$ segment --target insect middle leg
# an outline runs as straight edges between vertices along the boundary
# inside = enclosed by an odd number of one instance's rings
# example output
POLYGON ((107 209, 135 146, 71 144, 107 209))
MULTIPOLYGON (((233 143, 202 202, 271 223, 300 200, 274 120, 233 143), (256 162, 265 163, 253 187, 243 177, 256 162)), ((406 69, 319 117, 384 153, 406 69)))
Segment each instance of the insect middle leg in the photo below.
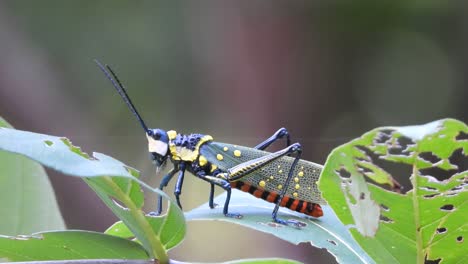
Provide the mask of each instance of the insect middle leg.
MULTIPOLYGON (((242 218, 242 214, 233 213, 229 213, 228 211, 229 203, 230 201, 232 188, 231 187, 230 182, 225 179, 220 178, 208 175, 201 175, 200 173, 199 177, 211 183, 212 188, 212 192, 214 188, 214 185, 217 185, 224 189, 227 193, 227 195, 223 209, 223 213, 226 217, 241 218, 242 218)), ((211 209, 215 207, 213 206, 212 208, 210 204, 211 209)), ((212 199, 211 195, 210 198, 212 199)))
POLYGON ((206 178, 204 173, 201 171, 196 174, 196 175, 201 178, 201 179, 206 181, 210 183, 210 187, 209 202, 209 206, 212 210, 213 209, 218 205, 214 203, 214 196, 215 184, 210 180, 206 178))

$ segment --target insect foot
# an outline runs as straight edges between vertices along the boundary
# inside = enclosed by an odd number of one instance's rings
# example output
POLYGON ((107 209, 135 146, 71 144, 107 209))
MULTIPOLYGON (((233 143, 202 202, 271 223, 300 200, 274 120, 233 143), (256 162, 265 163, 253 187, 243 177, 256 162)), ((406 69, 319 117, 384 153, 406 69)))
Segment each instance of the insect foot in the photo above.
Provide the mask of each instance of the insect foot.
POLYGON ((159 216, 162 214, 154 211, 151 212, 150 212, 146 215, 149 216, 154 217, 159 216))
POLYGON ((298 229, 300 229, 307 226, 308 225, 304 222, 293 219, 290 219, 286 221, 288 226, 290 226, 294 227, 298 229))
POLYGON ((292 219, 286 220, 288 221, 277 218, 273 220, 280 224, 293 227, 297 229, 301 229, 307 225, 306 223, 292 219))
POLYGON ((224 215, 227 217, 239 219, 243 218, 243 215, 236 213, 228 213, 224 215))

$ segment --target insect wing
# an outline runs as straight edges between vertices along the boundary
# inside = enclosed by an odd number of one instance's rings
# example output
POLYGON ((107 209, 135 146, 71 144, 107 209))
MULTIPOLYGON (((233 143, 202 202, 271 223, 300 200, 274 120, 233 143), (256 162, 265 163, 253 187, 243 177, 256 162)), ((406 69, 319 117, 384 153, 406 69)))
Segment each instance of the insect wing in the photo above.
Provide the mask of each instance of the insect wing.
MULTIPOLYGON (((320 173, 323 167, 321 165, 300 159, 293 173, 293 177, 286 192, 286 195, 305 201, 321 204, 326 204, 319 191, 316 184, 319 178, 320 173)), ((270 154, 269 152, 246 147, 216 142, 210 142, 201 147, 200 152, 208 161, 224 171, 235 166, 247 161, 270 154)), ((238 180, 249 184, 257 188, 264 189, 270 192, 280 193, 284 187, 290 168, 295 158, 286 156, 273 161, 238 180)))

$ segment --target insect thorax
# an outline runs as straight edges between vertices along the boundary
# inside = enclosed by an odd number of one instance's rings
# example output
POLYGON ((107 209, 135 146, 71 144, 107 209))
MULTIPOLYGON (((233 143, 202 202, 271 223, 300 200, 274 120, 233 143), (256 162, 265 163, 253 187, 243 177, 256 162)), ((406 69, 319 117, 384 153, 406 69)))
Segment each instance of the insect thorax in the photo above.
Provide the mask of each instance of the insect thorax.
POLYGON ((182 134, 178 134, 172 130, 167 132, 169 139, 169 148, 172 160, 181 161, 193 162, 198 159, 200 146, 207 142, 214 140, 210 135, 196 134, 192 134, 186 135, 182 134))

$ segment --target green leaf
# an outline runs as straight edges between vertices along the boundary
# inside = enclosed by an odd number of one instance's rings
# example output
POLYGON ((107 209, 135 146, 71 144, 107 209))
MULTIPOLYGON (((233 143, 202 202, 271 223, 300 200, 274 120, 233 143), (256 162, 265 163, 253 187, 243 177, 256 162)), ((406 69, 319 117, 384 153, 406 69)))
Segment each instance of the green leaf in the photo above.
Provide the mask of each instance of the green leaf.
MULTIPOLYGON (((324 216, 316 219, 306 217, 302 214, 286 209, 280 208, 278 216, 283 219, 293 219, 302 222, 305 226, 299 229, 279 224, 272 222, 271 214, 274 206, 273 204, 257 198, 247 193, 236 190, 232 190, 232 196, 229 209, 231 213, 239 213, 243 215, 242 219, 225 217, 222 212, 222 206, 211 209, 205 204, 185 214, 187 221, 200 220, 214 220, 230 222, 254 229, 258 231, 268 233, 296 245, 305 242, 309 242, 314 246, 320 248, 326 248, 329 252, 335 256, 338 262, 347 263, 374 263, 353 239, 347 230, 327 206, 321 206, 324 212, 324 216)), ((214 199, 217 204, 224 204, 226 193, 224 193, 214 199)))
POLYGON ((106 234, 115 236, 128 239, 133 239, 135 236, 122 221, 118 221, 108 228, 104 233, 106 234))
MULTIPOLYGON (((159 227, 153 231, 159 234, 161 243, 163 244, 165 249, 168 250, 176 246, 181 242, 184 237, 185 233, 185 223, 183 215, 179 215, 179 213, 183 213, 179 210, 173 210, 173 205, 169 204, 168 212, 165 217, 147 216, 147 220, 151 225, 153 227, 159 227)), ((112 235, 124 238, 134 238, 135 236, 133 232, 128 228, 126 224, 121 221, 115 223, 104 232, 107 234, 112 235)))
POLYGON ((351 230, 353 236, 370 255, 379 263, 406 263, 410 262, 423 263, 427 260, 439 260, 445 263, 460 263, 468 261, 468 247, 465 241, 468 236, 468 225, 466 220, 468 216, 468 127, 461 122, 451 119, 446 119, 419 126, 395 127, 384 127, 375 129, 348 143, 335 149, 330 155, 325 165, 319 185, 324 197, 345 225, 352 225, 356 228, 351 230), (410 179, 412 186, 407 186, 406 190, 410 190, 405 195, 391 190, 399 186, 394 179, 410 179), (398 165, 402 163, 409 167, 410 175, 392 175, 388 170, 398 165), (434 177, 441 174, 448 176, 443 180, 434 177), (372 164, 372 166, 363 166, 363 164, 372 164), (383 189, 386 185, 389 190, 383 189))
MULTIPOLYGON (((0 234, 9 235, 29 234, 45 230, 61 230, 65 229, 65 225, 58 207, 54 192, 44 169, 39 164, 19 155, 6 152, 0 150, 0 213, 1 217, 0 224, 0 234)), ((5 120, 0 117, 0 127, 11 127, 5 120)))
POLYGON ((138 171, 104 154, 95 153, 91 156, 83 152, 79 148, 72 145, 68 139, 29 132, 3 128, 0 132, 0 149, 24 155, 54 169, 69 175, 82 177, 112 211, 123 221, 152 257, 156 257, 162 263, 167 263, 168 259, 166 251, 181 242, 185 234, 185 223, 182 212, 178 207, 168 196, 158 189, 152 188, 140 180, 138 171), (158 217, 145 215, 142 209, 144 198, 140 185, 168 199, 170 204, 167 214, 158 217))
POLYGON ((143 247, 137 243, 117 237, 94 232, 84 231, 58 231, 54 232, 37 233, 30 236, 18 236, 14 237, 0 236, 0 260, 5 261, 22 261, 55 260, 92 259, 148 259, 149 257, 143 247))

